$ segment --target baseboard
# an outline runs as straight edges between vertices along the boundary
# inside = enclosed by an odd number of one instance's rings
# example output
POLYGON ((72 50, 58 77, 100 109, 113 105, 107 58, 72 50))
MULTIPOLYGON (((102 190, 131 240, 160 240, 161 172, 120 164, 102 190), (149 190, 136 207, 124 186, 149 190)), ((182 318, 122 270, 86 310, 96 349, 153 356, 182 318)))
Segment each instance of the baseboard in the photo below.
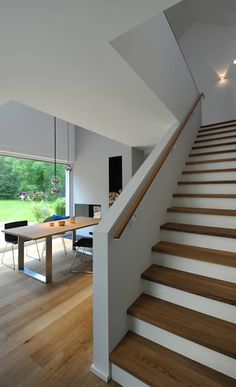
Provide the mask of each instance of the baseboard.
POLYGON ((101 370, 96 367, 94 363, 93 363, 90 368, 91 372, 101 379, 105 382, 108 383, 111 378, 110 374, 107 374, 105 373, 101 370))
POLYGON ((140 380, 135 377, 124 370, 113 364, 112 365, 112 379, 118 383, 122 386, 127 387, 148 387, 148 385, 144 383, 140 380))

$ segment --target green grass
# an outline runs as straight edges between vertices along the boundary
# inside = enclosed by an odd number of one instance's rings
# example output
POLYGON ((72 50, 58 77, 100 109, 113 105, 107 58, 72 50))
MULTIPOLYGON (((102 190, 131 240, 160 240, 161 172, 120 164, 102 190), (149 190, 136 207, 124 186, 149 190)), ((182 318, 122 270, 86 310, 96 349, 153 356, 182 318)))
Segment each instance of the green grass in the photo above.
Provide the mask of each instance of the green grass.
MULTIPOLYGON (((14 200, 0 200, 0 222, 13 221, 24 220, 28 220, 28 222, 36 222, 36 220, 32 211, 32 205, 37 202, 28 201, 14 200)), ((54 203, 50 201, 50 204, 48 204, 52 214, 54 213, 54 203)))

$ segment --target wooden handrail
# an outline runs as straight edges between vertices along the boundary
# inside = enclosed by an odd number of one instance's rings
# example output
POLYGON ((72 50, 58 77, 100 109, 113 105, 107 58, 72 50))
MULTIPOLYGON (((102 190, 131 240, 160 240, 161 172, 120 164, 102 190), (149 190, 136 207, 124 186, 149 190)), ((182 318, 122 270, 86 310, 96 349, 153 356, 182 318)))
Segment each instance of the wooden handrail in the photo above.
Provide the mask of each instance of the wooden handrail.
POLYGON ((196 108, 202 98, 204 98, 204 94, 202 92, 194 104, 191 110, 186 117, 177 130, 173 135, 169 144, 159 161, 157 163, 149 177, 143 186, 141 191, 136 199, 126 212, 125 216, 121 221, 114 234, 114 239, 119 239, 142 200, 155 178, 166 160, 172 149, 189 120, 196 108))

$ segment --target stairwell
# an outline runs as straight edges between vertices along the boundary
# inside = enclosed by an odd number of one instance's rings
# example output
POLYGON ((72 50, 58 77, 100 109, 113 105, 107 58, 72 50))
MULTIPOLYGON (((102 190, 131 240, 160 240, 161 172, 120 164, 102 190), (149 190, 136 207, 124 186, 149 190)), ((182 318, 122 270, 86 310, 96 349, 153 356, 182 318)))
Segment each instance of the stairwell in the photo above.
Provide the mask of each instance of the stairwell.
POLYGON ((235 309, 236 299, 236 227, 236 141, 236 120, 201 127, 182 174, 182 178, 178 185, 177 191, 173 196, 173 206, 168 209, 167 223, 161 225, 161 241, 152 247, 152 265, 142 273, 142 286, 143 294, 126 310, 129 323, 129 330, 127 334, 110 355, 112 366, 112 378, 120 384, 128 387, 137 386, 158 386, 162 387, 177 386, 236 386, 236 313, 235 309))

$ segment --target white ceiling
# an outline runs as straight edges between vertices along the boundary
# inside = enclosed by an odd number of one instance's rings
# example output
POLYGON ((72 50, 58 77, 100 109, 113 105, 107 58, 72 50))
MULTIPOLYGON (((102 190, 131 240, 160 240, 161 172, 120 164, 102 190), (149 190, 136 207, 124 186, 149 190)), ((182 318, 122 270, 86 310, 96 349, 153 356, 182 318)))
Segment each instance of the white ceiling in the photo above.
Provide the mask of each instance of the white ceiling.
POLYGON ((236 29, 236 0, 183 0, 166 11, 166 14, 171 23, 173 29, 178 40, 194 23, 204 23, 221 26, 223 27, 234 28, 236 29))
POLYGON ((0 51, 1 55, 0 66, 0 103, 10 100, 15 100, 114 139, 133 146, 151 145, 157 142, 160 130, 161 136, 174 117, 158 98, 115 50, 110 43, 114 39, 179 1, 175 0, 40 0, 0 0, 0 51))
POLYGON ((203 90, 211 84, 219 81, 220 74, 229 78, 236 78, 236 66, 232 63, 236 56, 236 0, 183 0, 165 12, 168 19, 191 69, 200 90, 203 90))

